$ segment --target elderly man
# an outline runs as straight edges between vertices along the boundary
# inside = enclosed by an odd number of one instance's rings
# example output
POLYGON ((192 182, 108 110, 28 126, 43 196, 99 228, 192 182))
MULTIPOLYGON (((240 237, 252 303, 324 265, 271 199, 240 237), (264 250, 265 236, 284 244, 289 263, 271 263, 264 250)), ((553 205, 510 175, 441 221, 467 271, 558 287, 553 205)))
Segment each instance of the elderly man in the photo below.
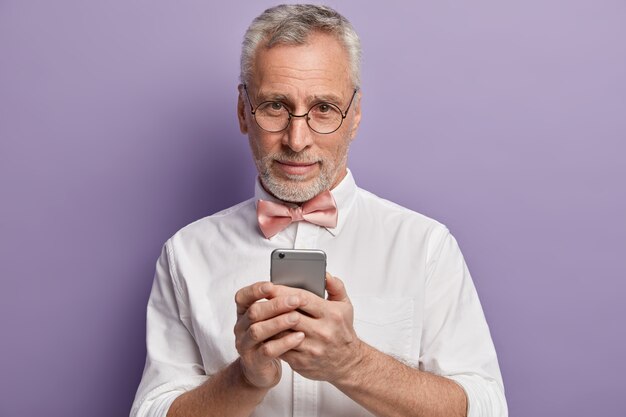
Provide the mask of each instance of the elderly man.
POLYGON ((259 175, 254 198, 185 227, 168 240, 159 259, 147 315, 147 362, 131 413, 131 417, 220 416, 311 417, 318 416, 506 416, 507 409, 495 350, 470 276, 456 242, 445 227, 435 221, 377 197, 357 187, 347 164, 348 149, 361 120, 361 94, 359 90, 360 43, 349 21, 328 7, 305 5, 273 7, 255 19, 245 35, 241 60, 241 81, 237 111, 241 132, 247 134, 259 175), (328 271, 343 278, 326 275, 326 300, 309 292, 268 282, 270 253, 277 248, 317 248, 328 254, 328 271), (283 229, 268 221, 256 222, 263 215, 264 202, 281 203, 298 215, 283 229), (312 200, 325 211, 321 222, 307 221, 302 215, 312 200))

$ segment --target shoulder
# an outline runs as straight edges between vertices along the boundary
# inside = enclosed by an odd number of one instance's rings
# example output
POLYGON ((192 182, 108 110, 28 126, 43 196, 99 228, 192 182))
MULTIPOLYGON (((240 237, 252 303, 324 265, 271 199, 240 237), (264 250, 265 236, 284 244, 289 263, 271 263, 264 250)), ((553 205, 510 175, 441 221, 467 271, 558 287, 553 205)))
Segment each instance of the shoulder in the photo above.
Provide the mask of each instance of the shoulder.
POLYGON ((422 248, 429 257, 438 251, 443 242, 451 236, 450 232, 447 226, 432 218, 416 211, 380 197, 371 192, 358 188, 357 205, 360 229, 366 229, 371 231, 372 235, 383 236, 387 239, 391 239, 395 242, 406 242, 415 248, 422 248))
POLYGON ((432 218, 406 207, 400 205, 391 201, 380 197, 369 191, 359 188, 357 196, 357 203, 360 209, 373 216, 377 216, 377 219, 389 226, 395 225, 406 227, 410 226, 425 229, 435 229, 442 232, 448 230, 446 226, 438 221, 432 218))
POLYGON ((172 244, 181 244, 195 242, 204 242, 211 241, 215 239, 224 239, 242 233, 249 233, 250 229, 256 227, 256 210, 255 199, 251 198, 233 206, 195 221, 185 226, 176 232, 169 240, 172 244))

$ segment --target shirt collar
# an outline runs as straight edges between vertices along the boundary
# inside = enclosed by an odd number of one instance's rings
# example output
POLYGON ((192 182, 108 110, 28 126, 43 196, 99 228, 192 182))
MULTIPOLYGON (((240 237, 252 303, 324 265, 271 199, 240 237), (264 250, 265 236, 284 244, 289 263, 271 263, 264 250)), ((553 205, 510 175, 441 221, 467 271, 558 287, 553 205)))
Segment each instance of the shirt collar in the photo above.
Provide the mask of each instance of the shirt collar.
MULTIPOLYGON (((351 171, 347 168, 347 174, 337 186, 330 190, 336 202, 338 210, 338 219, 336 228, 324 228, 335 237, 341 232, 353 205, 357 192, 357 187, 351 171)), ((268 201, 276 202, 290 206, 296 206, 296 204, 284 202, 276 198, 267 192, 262 186, 258 176, 255 182, 255 201, 262 199, 268 201)))

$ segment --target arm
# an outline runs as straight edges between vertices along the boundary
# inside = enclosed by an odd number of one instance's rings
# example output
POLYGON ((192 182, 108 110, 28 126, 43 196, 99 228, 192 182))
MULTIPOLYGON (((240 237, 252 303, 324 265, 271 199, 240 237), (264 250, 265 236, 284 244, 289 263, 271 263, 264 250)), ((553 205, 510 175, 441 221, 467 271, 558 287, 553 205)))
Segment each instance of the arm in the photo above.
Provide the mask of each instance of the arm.
POLYGON ((442 227, 432 240, 426 274, 425 290, 424 321, 420 346, 419 369, 412 368, 364 344, 356 335, 352 323, 354 311, 341 282, 329 276, 327 280, 328 301, 312 296, 308 305, 302 309, 307 313, 293 329, 305 333, 305 339, 298 347, 282 356, 294 370, 308 378, 328 381, 359 403, 379 416, 408 415, 426 416, 443 415, 466 415, 470 417, 506 417, 508 412, 496 354, 475 288, 456 242, 446 229, 442 227))
POLYGON ((272 387, 279 382, 281 375, 281 367, 278 357, 287 351, 296 347, 300 344, 304 336, 302 332, 286 332, 297 323, 299 316, 294 310, 302 306, 300 298, 296 295, 276 297, 274 293, 275 288, 272 284, 260 282, 251 286, 245 287, 237 292, 235 299, 237 306, 238 319, 235 326, 236 344, 240 357, 226 368, 214 375, 204 384, 179 396, 173 403, 168 412, 166 417, 245 417, 250 415, 272 387), (266 302, 256 303, 263 298, 268 298, 266 302))
POLYGON ((176 270, 172 267, 170 241, 164 247, 157 263, 155 277, 147 308, 147 356, 143 375, 130 413, 130 417, 215 416, 248 416, 266 394, 280 379, 280 368, 277 357, 301 342, 302 333, 286 333, 281 337, 273 337, 295 324, 288 320, 288 313, 300 306, 300 298, 275 297, 271 284, 264 288, 262 282, 240 290, 236 297, 238 319, 235 329, 237 348, 241 357, 217 373, 207 376, 203 367, 202 357, 194 338, 192 326, 188 321, 189 313, 185 291, 181 289, 176 270), (269 298, 268 302, 256 303, 261 298, 269 298), (276 339, 264 343, 269 338, 276 339))
POLYGON ((144 371, 130 413, 130 417, 164 417, 173 400, 182 393, 198 386, 208 379, 202 364, 202 358, 191 330, 191 323, 182 317, 189 317, 184 294, 180 290, 171 261, 171 242, 167 241, 157 262, 154 280, 147 307, 146 340, 147 353, 144 371))
POLYGON ((175 417, 179 416, 192 417, 227 416, 238 417, 247 417, 262 400, 270 388, 257 388, 244 379, 239 359, 211 377, 207 382, 196 388, 181 395, 175 399, 167 413, 167 417, 175 417))
POLYGON ((356 356, 361 358, 358 364, 353 368, 353 372, 348 373, 334 383, 339 389, 351 398, 378 416, 442 416, 449 417, 466 416, 467 404, 467 398, 462 388, 454 382, 446 378, 412 368, 381 352, 361 342, 361 353, 356 356))
POLYGON ((352 308, 344 287, 340 280, 327 274, 327 282, 328 300, 316 299, 313 295, 303 310, 312 317, 303 316, 294 330, 301 330, 306 334, 305 339, 298 347, 281 356, 296 371, 308 378, 328 381, 354 400, 376 415, 382 417, 408 416, 433 417, 438 416, 453 417, 466 415, 467 401, 463 389, 451 380, 412 368, 387 355, 376 350, 358 339, 352 326, 352 308))

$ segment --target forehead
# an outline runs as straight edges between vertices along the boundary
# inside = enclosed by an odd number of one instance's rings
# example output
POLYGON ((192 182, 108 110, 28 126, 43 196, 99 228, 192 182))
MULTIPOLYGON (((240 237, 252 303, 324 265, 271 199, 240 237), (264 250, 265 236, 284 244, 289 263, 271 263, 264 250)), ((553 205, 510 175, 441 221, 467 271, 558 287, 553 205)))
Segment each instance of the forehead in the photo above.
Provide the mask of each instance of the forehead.
POLYGON ((279 93, 287 95, 306 96, 316 94, 328 94, 332 93, 344 95, 351 91, 350 69, 348 54, 343 45, 332 35, 321 33, 315 33, 310 35, 305 44, 299 45, 278 44, 270 48, 259 47, 255 55, 250 82, 259 93, 279 93))

